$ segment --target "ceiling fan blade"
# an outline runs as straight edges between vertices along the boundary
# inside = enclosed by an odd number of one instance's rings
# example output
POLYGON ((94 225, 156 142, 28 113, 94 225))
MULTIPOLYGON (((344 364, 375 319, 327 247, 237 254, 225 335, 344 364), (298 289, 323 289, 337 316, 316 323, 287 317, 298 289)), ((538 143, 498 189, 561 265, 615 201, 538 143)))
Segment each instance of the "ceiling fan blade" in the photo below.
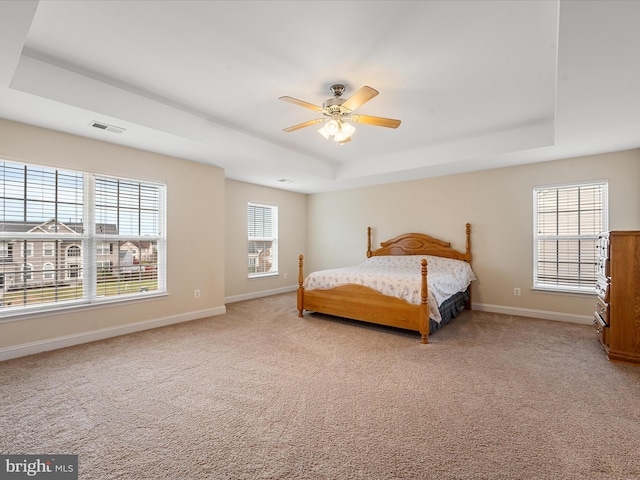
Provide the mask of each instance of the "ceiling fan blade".
POLYGON ((353 111, 379 94, 378 91, 368 86, 364 86, 349 98, 342 104, 343 107, 352 111, 353 111))
POLYGON ((340 145, 347 143, 351 141, 351 137, 348 137, 343 140, 337 143, 340 145))
POLYGON ((315 124, 324 122, 325 118, 319 118, 321 119, 316 119, 305 122, 286 128, 282 130, 286 132, 291 132, 306 127, 311 126, 315 124))
POLYGON ((356 115, 350 115, 350 120, 356 123, 366 124, 391 128, 396 128, 400 125, 401 121, 399 120, 380 117, 365 115, 358 114, 356 115))
POLYGON ((281 96, 283 97, 279 97, 279 99, 284 101, 298 105, 316 111, 321 111, 322 107, 314 105, 304 101, 296 99, 292 97, 286 96, 281 96))

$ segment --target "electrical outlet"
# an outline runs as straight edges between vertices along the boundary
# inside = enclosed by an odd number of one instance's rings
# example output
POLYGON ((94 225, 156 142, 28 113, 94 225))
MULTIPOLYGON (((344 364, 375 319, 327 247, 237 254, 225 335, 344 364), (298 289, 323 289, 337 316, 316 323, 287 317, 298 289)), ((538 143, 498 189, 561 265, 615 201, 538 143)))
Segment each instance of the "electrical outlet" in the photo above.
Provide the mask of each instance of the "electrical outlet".
POLYGON ((197 289, 195 290, 194 291, 194 299, 196 299, 200 298, 200 291, 201 290, 197 289))
POLYGON ((516 296, 520 296, 521 294, 521 289, 518 287, 514 287, 513 291, 513 295, 516 296))

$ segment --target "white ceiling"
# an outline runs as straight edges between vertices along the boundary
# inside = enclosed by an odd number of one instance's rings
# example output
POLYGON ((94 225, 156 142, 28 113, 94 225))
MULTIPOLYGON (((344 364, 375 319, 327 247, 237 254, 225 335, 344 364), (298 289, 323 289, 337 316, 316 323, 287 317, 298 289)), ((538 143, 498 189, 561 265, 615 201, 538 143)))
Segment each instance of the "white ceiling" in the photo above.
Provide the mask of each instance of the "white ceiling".
POLYGON ((640 1, 634 1, 285 1, 0 1, 0 117, 223 167, 228 178, 299 192, 311 193, 640 147, 640 1), (311 127, 285 134, 283 128, 319 117, 318 113, 277 99, 284 94, 318 105, 332 96, 329 87, 336 82, 346 85, 345 99, 366 84, 381 92, 356 112, 403 120, 398 130, 359 124, 351 143, 335 148, 311 127), (107 132, 89 126, 93 120, 126 128, 123 134, 107 132))

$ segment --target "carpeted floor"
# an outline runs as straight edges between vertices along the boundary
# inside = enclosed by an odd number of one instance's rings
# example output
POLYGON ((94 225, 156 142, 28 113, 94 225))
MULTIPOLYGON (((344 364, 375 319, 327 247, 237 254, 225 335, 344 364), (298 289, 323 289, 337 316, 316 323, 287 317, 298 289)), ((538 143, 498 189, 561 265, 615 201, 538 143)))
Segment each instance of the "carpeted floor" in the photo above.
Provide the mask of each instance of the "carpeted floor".
POLYGON ((0 454, 78 454, 80 479, 582 479, 640 479, 640 368, 608 362, 595 340, 592 327, 469 311, 430 337, 430 345, 421 345, 419 334, 316 315, 297 318, 294 293, 229 304, 228 314, 0 363, 0 454))

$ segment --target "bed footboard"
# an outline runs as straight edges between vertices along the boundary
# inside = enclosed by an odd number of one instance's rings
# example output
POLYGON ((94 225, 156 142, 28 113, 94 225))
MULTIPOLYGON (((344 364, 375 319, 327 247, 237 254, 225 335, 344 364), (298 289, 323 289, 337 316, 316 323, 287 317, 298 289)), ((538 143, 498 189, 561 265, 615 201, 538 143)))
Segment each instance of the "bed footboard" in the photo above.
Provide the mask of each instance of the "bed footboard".
POLYGON ((421 293, 421 303, 417 305, 408 303, 402 299, 385 295, 365 286, 353 284, 343 285, 329 289, 316 289, 305 291, 303 284, 304 280, 303 265, 303 255, 299 255, 299 271, 297 295, 297 302, 298 316, 302 317, 305 309, 316 312, 326 314, 420 332, 422 343, 428 343, 428 337, 430 328, 428 302, 427 273, 427 261, 423 259, 421 267, 422 278, 421 293))

